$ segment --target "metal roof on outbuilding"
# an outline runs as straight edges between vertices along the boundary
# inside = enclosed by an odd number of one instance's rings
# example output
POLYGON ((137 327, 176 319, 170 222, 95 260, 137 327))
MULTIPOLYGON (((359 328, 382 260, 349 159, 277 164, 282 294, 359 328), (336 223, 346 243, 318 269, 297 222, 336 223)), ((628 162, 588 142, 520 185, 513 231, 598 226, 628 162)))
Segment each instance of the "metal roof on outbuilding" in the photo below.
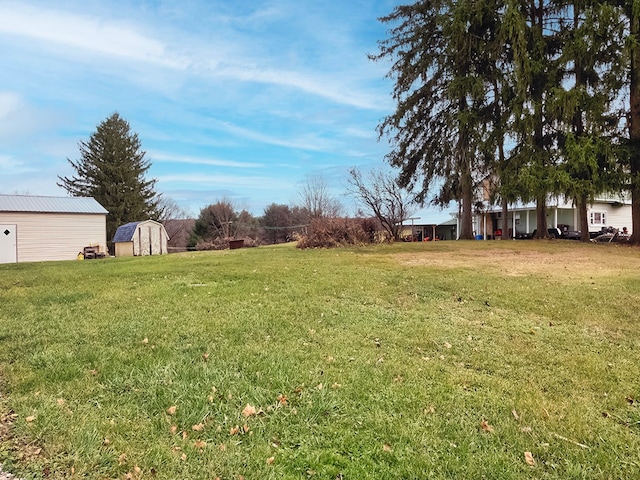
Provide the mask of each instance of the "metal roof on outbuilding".
POLYGON ((88 214, 106 214, 109 212, 92 197, 61 197, 39 196, 17 195, 6 195, 0 194, 0 212, 19 212, 42 213, 65 213, 88 214))
POLYGON ((122 225, 118 227, 115 233, 112 241, 115 243, 122 242, 129 242, 133 240, 133 235, 135 234, 136 228, 141 222, 132 222, 122 225))

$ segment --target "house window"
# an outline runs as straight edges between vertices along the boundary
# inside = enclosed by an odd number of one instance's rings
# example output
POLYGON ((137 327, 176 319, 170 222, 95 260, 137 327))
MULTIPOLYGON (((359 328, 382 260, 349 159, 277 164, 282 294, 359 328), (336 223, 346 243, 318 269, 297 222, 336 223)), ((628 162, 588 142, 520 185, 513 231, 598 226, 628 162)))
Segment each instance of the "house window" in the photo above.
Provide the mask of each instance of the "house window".
POLYGON ((591 212, 590 215, 590 224, 596 226, 606 226, 606 213, 604 212, 591 212))

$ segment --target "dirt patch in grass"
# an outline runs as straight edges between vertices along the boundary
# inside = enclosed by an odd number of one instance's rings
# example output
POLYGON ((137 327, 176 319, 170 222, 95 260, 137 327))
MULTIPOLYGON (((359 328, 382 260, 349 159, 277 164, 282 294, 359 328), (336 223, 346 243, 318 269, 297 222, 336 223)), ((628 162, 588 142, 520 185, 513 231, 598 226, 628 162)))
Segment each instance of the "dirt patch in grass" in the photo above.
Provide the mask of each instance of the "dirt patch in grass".
POLYGON ((422 266, 443 269, 470 269, 515 277, 528 275, 552 277, 586 278, 594 275, 605 276, 617 275, 621 270, 635 269, 640 268, 640 252, 630 247, 591 245, 582 245, 574 243, 570 245, 559 244, 557 249, 551 250, 547 246, 540 248, 537 243, 518 242, 516 247, 502 248, 461 248, 451 252, 430 250, 431 251, 398 254, 396 258, 401 264, 418 267, 422 266), (606 255, 611 249, 615 249, 617 255, 606 255), (627 250, 629 255, 620 255, 621 250, 627 250))

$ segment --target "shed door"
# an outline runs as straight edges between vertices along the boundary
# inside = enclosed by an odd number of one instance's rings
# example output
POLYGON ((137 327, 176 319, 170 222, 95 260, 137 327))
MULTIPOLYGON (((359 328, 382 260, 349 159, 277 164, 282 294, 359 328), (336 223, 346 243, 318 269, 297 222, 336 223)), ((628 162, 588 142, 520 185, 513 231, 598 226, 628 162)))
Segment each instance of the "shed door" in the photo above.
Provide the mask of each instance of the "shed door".
POLYGON ((13 263, 17 262, 17 225, 0 225, 0 263, 13 263))

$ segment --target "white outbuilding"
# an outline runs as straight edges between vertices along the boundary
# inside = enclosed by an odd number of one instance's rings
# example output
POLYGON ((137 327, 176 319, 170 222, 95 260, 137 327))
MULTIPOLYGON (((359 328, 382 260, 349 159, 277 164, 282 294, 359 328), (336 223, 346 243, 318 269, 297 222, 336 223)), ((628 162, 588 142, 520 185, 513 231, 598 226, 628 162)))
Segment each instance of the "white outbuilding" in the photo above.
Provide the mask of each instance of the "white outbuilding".
POLYGON ((152 220, 145 220, 147 221, 132 222, 122 225, 117 229, 113 239, 116 257, 125 256, 139 256, 165 254, 168 253, 167 243, 169 238, 164 226, 162 224, 152 220))
POLYGON ((85 247, 91 247, 100 252, 106 252, 106 217, 109 212, 92 197, 59 197, 16 195, 0 195, 0 263, 30 262, 56 260, 75 260, 85 247))

